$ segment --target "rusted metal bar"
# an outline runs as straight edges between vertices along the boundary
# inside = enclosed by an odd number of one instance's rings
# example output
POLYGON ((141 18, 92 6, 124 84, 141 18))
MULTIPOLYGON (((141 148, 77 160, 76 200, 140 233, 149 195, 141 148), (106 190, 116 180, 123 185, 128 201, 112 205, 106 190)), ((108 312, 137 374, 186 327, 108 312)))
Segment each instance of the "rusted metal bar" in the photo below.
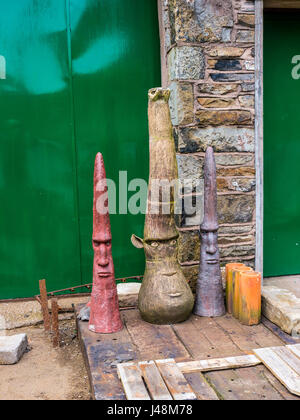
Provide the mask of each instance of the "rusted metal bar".
MULTIPOLYGON (((67 292, 70 291, 74 291, 78 289, 83 288, 91 289, 92 287, 92 283, 88 283, 90 284, 86 284, 78 286, 73 286, 65 289, 61 289, 53 291, 47 293, 48 296, 53 296, 59 293, 67 292)), ((126 283, 128 279, 129 280, 135 280, 140 281, 144 278, 141 274, 140 276, 135 276, 120 278, 116 279, 116 282, 121 282, 126 283)), ((85 296, 89 294, 87 293, 83 293, 79 294, 75 295, 79 297, 81 296, 85 296)), ((40 295, 36 295, 35 297, 39 302, 40 295)), ((58 296, 63 298, 66 297, 70 297, 67 295, 61 295, 63 296, 58 296)))
POLYGON ((51 301, 51 306, 52 314, 51 318, 52 322, 52 337, 53 347, 58 347, 59 345, 59 328, 58 315, 59 309, 58 305, 57 300, 56 298, 52 298, 51 301))
POLYGON ((47 280, 43 279, 39 281, 40 295, 40 301, 42 309, 43 318, 44 322, 44 327, 45 331, 49 332, 50 330, 50 318, 48 306, 48 300, 46 286, 46 281, 47 280))

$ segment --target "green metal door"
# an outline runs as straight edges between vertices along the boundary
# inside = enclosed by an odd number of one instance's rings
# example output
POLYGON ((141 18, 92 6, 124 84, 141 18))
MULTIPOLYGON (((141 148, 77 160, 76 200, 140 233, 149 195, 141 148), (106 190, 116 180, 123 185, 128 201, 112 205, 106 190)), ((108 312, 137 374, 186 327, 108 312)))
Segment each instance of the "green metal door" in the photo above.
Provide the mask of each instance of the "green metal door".
POLYGON ((264 42, 264 276, 271 276, 300 274, 300 141, 299 118, 300 78, 300 30, 299 23, 300 15, 297 11, 265 12, 264 42))
MULTIPOLYGON (((77 156, 81 253, 82 279, 84 283, 90 282, 92 275, 92 250, 91 246, 92 224, 92 186, 93 164, 96 153, 102 151, 104 158, 107 177, 115 181, 117 188, 117 195, 123 195, 124 200, 117 200, 117 214, 111 214, 114 262, 117 277, 144 274, 144 258, 142 253, 131 245, 130 237, 135 231, 142 236, 144 220, 143 214, 134 215, 128 214, 124 205, 127 185, 119 185, 119 171, 127 171, 128 183, 135 178, 148 179, 148 133, 147 110, 147 92, 149 88, 160 85, 160 61, 159 32, 156 0, 71 0, 72 56, 74 104, 77 156)), ((128 198, 134 193, 130 192, 128 198)))
MULTIPOLYGON (((15 2, 0 1, 2 9, 0 17, 0 266, 0 299, 31 296, 38 292, 37 286, 39 278, 46 278, 50 290, 91 282, 92 253, 91 244, 92 220, 92 181, 94 157, 99 150, 103 153, 108 177, 118 181, 119 170, 128 171, 128 178, 147 178, 147 90, 160 83, 159 43, 156 0, 50 0, 19 0, 15 2)), ((117 276, 142 274, 144 264, 142 255, 129 245, 132 231, 142 234, 143 215, 112 215, 113 250, 117 276)))

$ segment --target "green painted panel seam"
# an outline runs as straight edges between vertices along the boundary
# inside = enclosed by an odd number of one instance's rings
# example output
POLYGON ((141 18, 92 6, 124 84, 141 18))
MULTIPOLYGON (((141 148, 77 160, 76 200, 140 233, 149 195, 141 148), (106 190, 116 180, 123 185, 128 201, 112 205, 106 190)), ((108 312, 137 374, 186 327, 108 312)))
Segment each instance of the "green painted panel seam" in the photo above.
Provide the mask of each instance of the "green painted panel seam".
POLYGON ((79 265, 80 267, 80 281, 83 285, 82 278, 82 267, 81 244, 80 219, 79 214, 79 191, 78 184, 77 161, 77 155, 76 132, 75 119, 74 102, 73 79, 72 54, 71 27, 71 9, 70 0, 65 0, 67 25, 67 37, 68 59, 69 68, 70 88, 70 97, 71 115, 72 133, 73 171, 73 177, 74 199, 74 209, 76 221, 78 242, 79 265))

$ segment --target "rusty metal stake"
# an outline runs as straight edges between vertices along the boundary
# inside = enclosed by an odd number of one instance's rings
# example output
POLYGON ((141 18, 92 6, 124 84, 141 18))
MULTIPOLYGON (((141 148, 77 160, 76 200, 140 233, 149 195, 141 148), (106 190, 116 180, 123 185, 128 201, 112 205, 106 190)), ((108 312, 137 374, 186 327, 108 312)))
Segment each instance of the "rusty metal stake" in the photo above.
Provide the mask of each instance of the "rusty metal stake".
POLYGON ((46 280, 44 279, 39 281, 40 295, 40 301, 42 309, 43 318, 44 322, 44 327, 45 331, 50 332, 50 326, 51 328, 50 321, 50 317, 48 305, 48 300, 46 286, 46 280))
POLYGON ((59 330, 58 315, 59 309, 58 305, 57 300, 58 299, 55 298, 51 299, 51 303, 52 317, 51 315, 52 321, 52 330, 53 338, 52 336, 53 347, 58 347, 59 345, 59 330))

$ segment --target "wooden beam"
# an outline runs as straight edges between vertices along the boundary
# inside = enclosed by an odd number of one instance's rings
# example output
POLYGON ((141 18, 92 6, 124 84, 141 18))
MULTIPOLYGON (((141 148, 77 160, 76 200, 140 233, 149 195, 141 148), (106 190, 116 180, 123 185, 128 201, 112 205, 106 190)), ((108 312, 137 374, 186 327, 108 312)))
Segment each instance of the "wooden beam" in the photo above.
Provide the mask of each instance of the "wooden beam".
POLYGON ((42 311, 44 323, 44 328, 46 332, 50 332, 51 326, 51 322, 48 305, 48 299, 46 285, 46 279, 41 279, 43 280, 39 280, 40 298, 42 311))
POLYGON ((193 361, 189 362, 177 363, 178 368, 180 369, 182 373, 205 372, 221 370, 232 369, 255 366, 261 364, 261 362, 256 356, 252 355, 243 355, 245 356, 240 356, 223 358, 203 360, 193 361))
POLYGON ((300 357, 300 344, 296 344, 298 345, 289 345, 287 346, 291 352, 292 351, 299 359, 300 357))
POLYGON ((299 0, 298 1, 292 0, 294 1, 288 0, 265 0, 264 3, 264 8, 271 9, 276 9, 280 8, 293 9, 297 8, 300 9, 300 4, 299 0))
POLYGON ((140 370, 138 366, 134 363, 123 363, 117 365, 118 374, 123 386, 127 399, 128 400, 150 400, 150 398, 146 388, 143 382, 140 370))
POLYGON ((59 309, 58 305, 57 300, 56 298, 52 298, 51 301, 51 317, 52 333, 52 337, 53 347, 58 347, 59 345, 59 321, 58 317, 59 309))
POLYGON ((270 348, 265 348, 263 349, 258 349, 254 350, 255 354, 272 373, 290 392, 296 395, 300 396, 300 377, 281 357, 270 348))
POLYGON ((264 195, 263 188, 263 7, 264 3, 263 0, 256 0, 255 3, 255 157, 256 179, 256 258, 255 256, 256 271, 263 273, 263 193, 264 195))
POLYGON ((145 361, 143 362, 139 362, 139 367, 141 371, 143 377, 146 384, 152 400, 173 400, 173 399, 162 377, 161 376, 159 371, 154 361, 145 361))
POLYGON ((155 362, 168 388, 170 393, 174 400, 196 400, 197 398, 195 394, 190 386, 187 382, 182 373, 178 367, 174 359, 167 359, 163 360, 156 360, 155 362))

